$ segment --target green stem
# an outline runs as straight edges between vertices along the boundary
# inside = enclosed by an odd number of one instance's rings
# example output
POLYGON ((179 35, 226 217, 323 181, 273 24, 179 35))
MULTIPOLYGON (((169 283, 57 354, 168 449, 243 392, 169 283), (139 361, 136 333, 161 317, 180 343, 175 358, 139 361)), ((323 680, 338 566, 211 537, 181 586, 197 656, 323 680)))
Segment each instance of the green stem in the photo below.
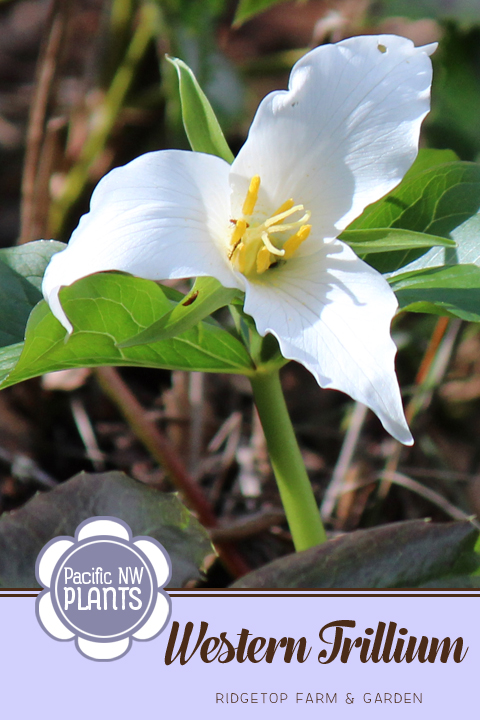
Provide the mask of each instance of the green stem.
POLYGON ((305 468, 293 429, 282 391, 278 370, 267 374, 260 373, 250 379, 256 404, 264 431, 272 465, 296 550, 304 550, 322 543, 327 539, 310 481, 305 468))

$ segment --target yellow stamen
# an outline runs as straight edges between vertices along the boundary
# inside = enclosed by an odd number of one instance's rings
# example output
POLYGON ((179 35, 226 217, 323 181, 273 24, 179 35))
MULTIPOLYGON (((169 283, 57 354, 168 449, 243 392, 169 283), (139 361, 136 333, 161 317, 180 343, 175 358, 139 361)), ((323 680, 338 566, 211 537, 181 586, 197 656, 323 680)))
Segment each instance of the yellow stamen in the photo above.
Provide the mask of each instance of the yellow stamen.
POLYGON ((257 174, 251 178, 249 187, 246 198, 243 205, 242 211, 243 215, 248 216, 252 215, 258 198, 258 194, 260 185, 260 178, 257 174))
POLYGON ((242 239, 247 227, 247 223, 244 219, 240 219, 236 221, 235 229, 233 231, 230 243, 233 247, 242 239))
POLYGON ((306 240, 310 233, 311 229, 311 225, 303 225, 299 230, 286 241, 283 247, 284 253, 284 259, 286 260, 290 259, 303 242, 306 240))
POLYGON ((298 211, 304 210, 304 205, 298 205, 289 208, 289 209, 278 214, 271 216, 264 224, 265 228, 270 228, 284 219, 290 216, 298 211))
POLYGON ((272 214, 266 216, 264 205, 256 210, 261 181, 260 176, 256 175, 251 178, 245 200, 243 204, 241 217, 231 221, 234 226, 231 231, 230 246, 228 257, 235 269, 247 277, 263 274, 271 267, 276 265, 279 258, 289 260, 310 234, 311 226, 309 222, 311 214, 302 204, 294 205, 293 197, 288 199, 272 214))
POLYGON ((281 205, 273 214, 273 216, 283 213, 283 212, 292 208, 294 204, 294 202, 293 198, 290 198, 281 205))
POLYGON ((283 256, 284 255, 284 251, 283 249, 279 249, 274 246, 270 240, 267 232, 263 232, 261 236, 263 242, 265 247, 268 249, 269 253, 279 256, 283 256))
POLYGON ((311 214, 308 210, 299 220, 292 223, 282 223, 279 225, 273 225, 267 228, 269 234, 273 233, 284 232, 290 231, 302 226, 307 223, 311 216, 311 214))
POLYGON ((256 262, 256 269, 258 274, 261 274, 267 270, 271 264, 270 259, 270 253, 267 247, 263 246, 260 250, 257 255, 256 262))
POLYGON ((247 247, 242 242, 238 247, 236 260, 238 269, 241 273, 245 273, 246 259, 246 253, 247 247))

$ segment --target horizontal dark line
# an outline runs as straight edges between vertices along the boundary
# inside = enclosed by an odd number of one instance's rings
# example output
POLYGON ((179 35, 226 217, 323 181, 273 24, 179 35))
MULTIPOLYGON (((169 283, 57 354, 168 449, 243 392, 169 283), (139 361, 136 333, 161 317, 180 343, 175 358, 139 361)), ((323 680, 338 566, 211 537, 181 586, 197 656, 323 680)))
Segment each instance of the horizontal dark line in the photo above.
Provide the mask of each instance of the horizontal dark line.
POLYGON ((11 597, 33 597, 37 598, 40 593, 33 594, 21 593, 23 594, 18 594, 8 593, 10 594, 0 592, 0 597, 8 598, 11 597))
POLYGON ((206 594, 202 593, 194 594, 195 590, 188 594, 167 590, 171 597, 196 598, 200 597, 231 598, 237 597, 264 598, 273 598, 277 597, 281 598, 292 597, 304 598, 323 597, 376 597, 391 598, 414 597, 428 598, 437 597, 478 597, 480 594, 480 590, 476 590, 477 594, 441 593, 361 593, 305 593, 301 594, 296 592, 288 593, 275 592, 267 593, 243 593, 236 595, 232 594, 214 593, 206 594))
MULTIPOLYGON (((388 592, 392 591, 401 592, 410 591, 415 592, 417 591, 430 592, 427 588, 418 588, 411 586, 400 588, 393 587, 379 588, 357 587, 349 587, 317 588, 312 586, 301 588, 283 588, 269 587, 259 588, 258 591, 271 592, 283 591, 288 592, 304 592, 308 591, 315 592, 370 592, 374 591, 383 592, 388 592)), ((199 588, 191 588, 187 592, 204 593, 208 593, 214 591, 225 593, 239 593, 256 591, 257 588, 237 588, 233 587, 219 588, 214 587, 210 588, 204 587, 199 588)), ((431 592, 454 592, 458 590, 466 592, 480 592, 480 588, 465 588, 439 587, 437 588, 432 588, 431 592)), ((38 587, 0 587, 0 592, 21 591, 41 592, 44 588, 38 587)), ((168 592, 186 592, 186 589, 182 587, 169 587, 168 592)))
MULTIPOLYGON (((273 587, 255 588, 207 588, 192 588, 187 591, 202 594, 207 594, 213 592, 231 593, 274 592, 302 593, 306 592, 325 593, 337 593, 360 592, 369 593, 373 592, 384 593, 398 592, 397 593, 415 592, 434 593, 443 592, 454 593, 458 591, 469 593, 480 593, 480 587, 476 588, 461 588, 441 587, 429 589, 425 588, 408 587, 400 588, 393 587, 389 588, 370 588, 366 587, 324 588, 307 587, 303 588, 277 588, 273 587)), ((185 588, 179 588, 169 587, 167 592, 186 592, 185 588)))

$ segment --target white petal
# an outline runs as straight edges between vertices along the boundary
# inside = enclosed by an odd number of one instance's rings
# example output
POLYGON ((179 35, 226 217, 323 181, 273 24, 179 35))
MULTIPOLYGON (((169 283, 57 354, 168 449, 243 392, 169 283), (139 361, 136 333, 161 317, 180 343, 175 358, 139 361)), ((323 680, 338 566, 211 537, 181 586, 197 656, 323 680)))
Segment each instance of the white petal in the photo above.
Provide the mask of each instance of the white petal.
POLYGON ((165 595, 158 593, 156 604, 154 609, 151 615, 147 621, 133 636, 136 640, 150 640, 160 633, 164 627, 168 619, 170 612, 170 605, 169 601, 165 595))
POLYGON ((157 586, 162 587, 168 582, 171 573, 171 569, 166 557, 158 545, 147 538, 143 538, 136 540, 133 544, 135 545, 148 557, 154 568, 156 576, 157 586))
POLYGON ((108 518, 101 517, 95 520, 85 523, 77 533, 77 540, 82 541, 88 538, 96 536, 108 535, 121 538, 128 541, 130 538, 129 534, 126 528, 120 523, 108 518))
POLYGON ((74 544, 73 540, 62 538, 51 543, 42 554, 37 566, 37 579, 43 587, 50 587, 51 578, 56 565, 61 556, 74 544))
POLYGON ((127 638, 118 641, 101 643, 84 639, 85 638, 77 637, 77 647, 80 652, 87 657, 94 660, 106 661, 118 659, 129 651, 131 644, 131 639, 127 638))
POLYGON ((290 197, 312 212, 311 221, 320 237, 333 238, 363 211, 364 207, 383 196, 398 184, 416 157, 421 122, 428 111, 432 70, 428 55, 435 47, 415 48, 411 40, 391 35, 353 37, 336 44, 322 46, 306 54, 292 69, 288 91, 273 92, 261 102, 246 142, 231 168, 233 213, 238 212, 238 203, 243 202, 250 178, 258 174, 262 180, 259 201, 270 212, 290 197))
POLYGON ((64 641, 72 639, 75 635, 60 620, 53 607, 50 592, 48 592, 40 596, 37 608, 38 616, 40 621, 47 633, 56 639, 64 641))
POLYGON ((72 235, 67 249, 53 256, 43 280, 43 293, 55 315, 70 332, 72 328, 57 299, 60 288, 93 273, 112 270, 123 271, 142 278, 155 280, 212 275, 227 287, 238 287, 238 282, 232 272, 227 253, 230 206, 228 176, 230 166, 223 160, 207 154, 171 150, 145 154, 123 167, 114 169, 101 180, 92 196, 90 212, 83 217, 72 235))
POLYGON ((397 307, 395 295, 381 275, 357 257, 349 247, 337 240, 323 245, 319 251, 307 257, 294 257, 283 266, 266 272, 264 283, 250 283, 246 294, 245 311, 252 316, 261 335, 270 332, 277 337, 282 353, 286 358, 299 361, 312 372, 322 387, 340 390, 371 408, 377 415, 388 432, 406 445, 413 442, 404 417, 400 393, 394 366, 396 348, 390 335, 390 324, 397 307))

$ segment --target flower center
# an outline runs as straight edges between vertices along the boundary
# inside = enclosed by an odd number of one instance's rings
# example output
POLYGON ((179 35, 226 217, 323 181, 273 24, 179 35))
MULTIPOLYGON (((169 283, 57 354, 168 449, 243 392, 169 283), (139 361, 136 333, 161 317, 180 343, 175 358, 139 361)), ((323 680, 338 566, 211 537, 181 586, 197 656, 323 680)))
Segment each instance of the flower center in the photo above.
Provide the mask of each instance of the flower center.
POLYGON ((255 212, 260 185, 260 177, 257 175, 252 178, 242 209, 242 217, 232 221, 234 225, 230 242, 229 258, 237 271, 247 276, 262 274, 272 266, 291 258, 302 243, 310 235, 311 225, 306 224, 310 218, 311 213, 305 210, 304 205, 295 205, 293 199, 286 200, 271 216, 263 220, 255 212))

